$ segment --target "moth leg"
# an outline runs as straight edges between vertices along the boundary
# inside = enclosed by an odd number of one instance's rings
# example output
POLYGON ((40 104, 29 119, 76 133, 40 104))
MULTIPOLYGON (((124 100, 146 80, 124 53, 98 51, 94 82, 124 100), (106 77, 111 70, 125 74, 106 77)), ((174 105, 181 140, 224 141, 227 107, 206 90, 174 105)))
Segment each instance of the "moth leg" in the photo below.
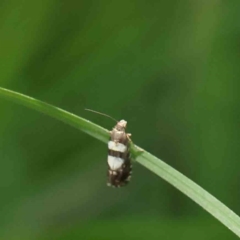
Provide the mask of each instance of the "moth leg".
POLYGON ((129 141, 132 142, 131 138, 129 138, 133 135, 129 133, 126 134, 126 135, 129 141))

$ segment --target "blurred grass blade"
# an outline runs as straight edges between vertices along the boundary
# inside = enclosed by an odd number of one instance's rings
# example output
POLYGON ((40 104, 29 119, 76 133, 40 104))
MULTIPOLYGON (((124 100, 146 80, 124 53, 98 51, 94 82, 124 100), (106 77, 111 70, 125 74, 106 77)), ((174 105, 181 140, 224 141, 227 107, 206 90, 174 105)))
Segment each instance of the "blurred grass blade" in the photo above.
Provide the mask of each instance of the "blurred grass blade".
MULTIPOLYGON (((139 148, 132 144, 131 149, 133 153, 136 157, 136 161, 144 166, 174 186, 201 206, 227 227, 227 228, 240 237, 240 219, 237 215, 218 200, 202 188, 182 174, 156 157, 145 151, 139 153, 139 148)), ((0 96, 38 111, 44 113, 70 125, 106 143, 108 141, 109 135, 108 130, 105 129, 89 121, 63 110, 54 106, 16 92, 1 88, 0 89, 0 96)))

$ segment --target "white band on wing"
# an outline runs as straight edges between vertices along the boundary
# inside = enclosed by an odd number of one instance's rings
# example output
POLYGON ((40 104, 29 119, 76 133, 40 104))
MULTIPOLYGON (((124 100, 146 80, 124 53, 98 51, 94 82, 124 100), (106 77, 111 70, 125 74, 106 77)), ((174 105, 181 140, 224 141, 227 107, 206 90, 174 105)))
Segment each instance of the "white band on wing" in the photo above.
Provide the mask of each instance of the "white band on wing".
POLYGON ((121 152, 123 153, 124 152, 128 149, 127 148, 124 144, 120 143, 117 143, 113 141, 109 141, 108 144, 108 148, 111 150, 121 152))
POLYGON ((115 157, 108 155, 108 162, 109 166, 111 169, 112 170, 116 170, 120 168, 121 168, 121 167, 124 162, 125 161, 121 158, 117 157, 115 157))

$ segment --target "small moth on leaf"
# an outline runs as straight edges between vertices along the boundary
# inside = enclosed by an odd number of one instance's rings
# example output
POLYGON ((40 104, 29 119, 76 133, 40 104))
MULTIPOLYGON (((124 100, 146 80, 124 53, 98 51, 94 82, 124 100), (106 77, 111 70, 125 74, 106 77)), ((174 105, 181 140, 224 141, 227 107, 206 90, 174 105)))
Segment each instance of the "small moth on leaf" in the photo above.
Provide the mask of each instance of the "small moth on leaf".
POLYGON ((131 134, 126 133, 126 129, 127 123, 125 120, 118 121, 111 117, 105 114, 101 113, 89 109, 85 109, 108 117, 116 121, 117 123, 113 129, 110 133, 110 139, 108 143, 108 156, 107 160, 108 166, 108 170, 107 174, 108 178, 107 185, 114 187, 121 187, 126 185, 130 181, 132 172, 132 165, 130 155, 129 147, 131 139, 130 138, 131 134))

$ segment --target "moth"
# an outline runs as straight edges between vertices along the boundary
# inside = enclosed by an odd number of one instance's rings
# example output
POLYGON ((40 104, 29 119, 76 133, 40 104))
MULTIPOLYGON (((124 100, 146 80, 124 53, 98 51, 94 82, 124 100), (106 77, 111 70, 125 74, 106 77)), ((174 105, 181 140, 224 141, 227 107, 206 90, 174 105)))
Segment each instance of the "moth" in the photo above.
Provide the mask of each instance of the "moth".
POLYGON ((117 187, 121 187, 126 185, 130 181, 132 173, 132 165, 130 153, 129 149, 130 145, 131 139, 130 140, 131 135, 130 133, 126 133, 127 121, 124 120, 118 121, 108 115, 101 113, 89 109, 85 109, 108 117, 116 121, 118 123, 114 127, 110 133, 110 138, 108 144, 108 153, 107 162, 108 166, 107 177, 107 186, 117 187))

